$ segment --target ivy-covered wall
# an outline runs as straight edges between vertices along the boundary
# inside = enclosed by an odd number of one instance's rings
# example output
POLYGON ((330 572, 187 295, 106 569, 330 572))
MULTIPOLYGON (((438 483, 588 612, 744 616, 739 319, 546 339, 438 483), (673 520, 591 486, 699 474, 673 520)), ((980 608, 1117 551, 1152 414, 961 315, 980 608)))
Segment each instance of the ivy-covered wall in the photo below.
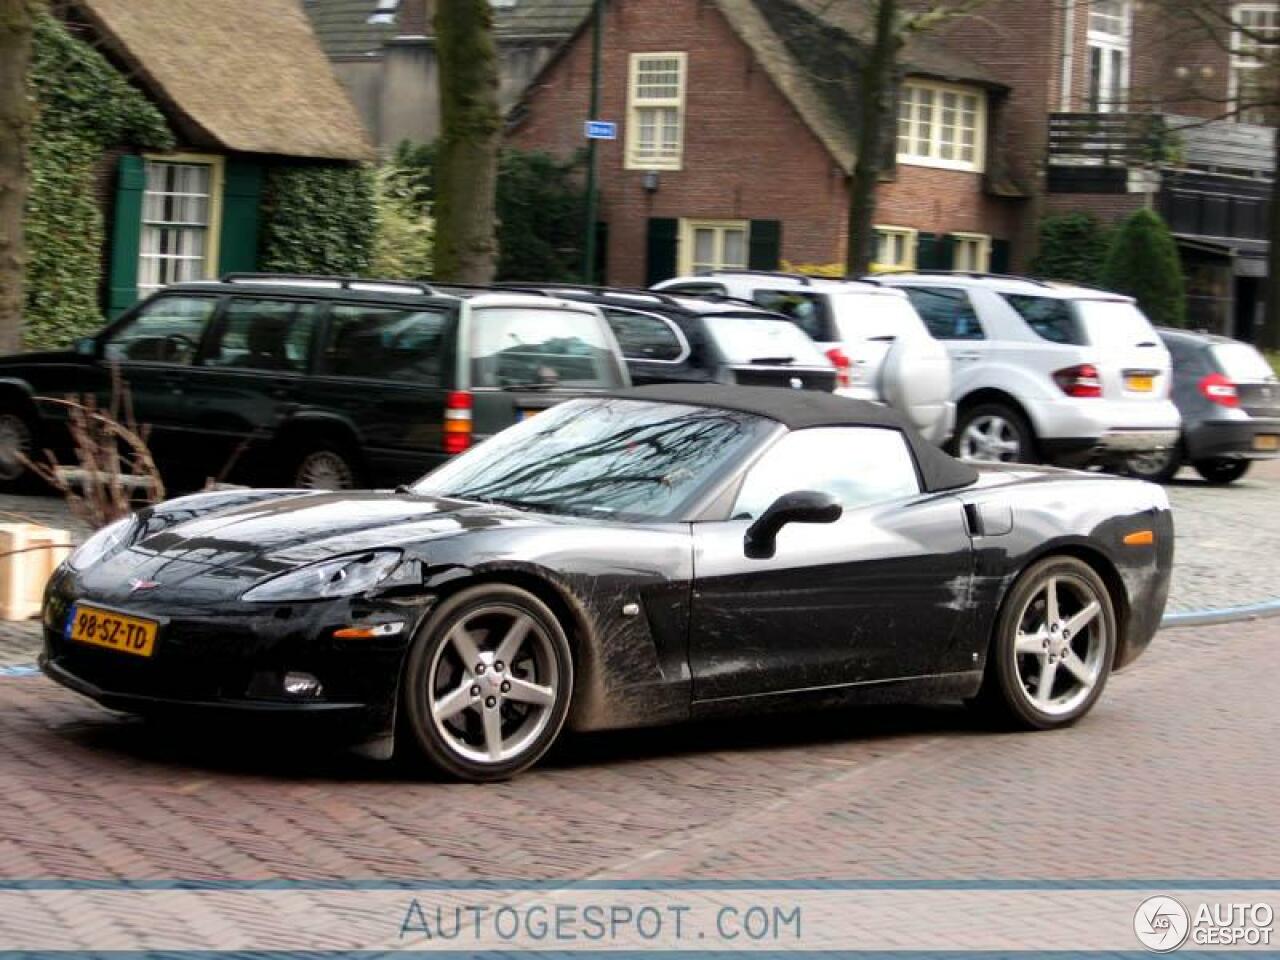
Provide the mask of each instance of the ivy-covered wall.
POLYGON ((375 176, 372 168, 315 164, 272 167, 267 173, 258 264, 263 271, 320 274, 362 275, 368 272, 374 248, 376 225, 375 200, 375 176))
POLYGON ((161 113, 90 46, 72 37, 58 21, 47 15, 38 20, 30 86, 38 108, 30 157, 32 181, 25 226, 28 246, 25 324, 25 345, 36 348, 59 346, 102 325, 100 298, 104 237, 103 213, 95 197, 96 178, 106 150, 121 146, 160 150, 172 148, 174 139, 161 113))

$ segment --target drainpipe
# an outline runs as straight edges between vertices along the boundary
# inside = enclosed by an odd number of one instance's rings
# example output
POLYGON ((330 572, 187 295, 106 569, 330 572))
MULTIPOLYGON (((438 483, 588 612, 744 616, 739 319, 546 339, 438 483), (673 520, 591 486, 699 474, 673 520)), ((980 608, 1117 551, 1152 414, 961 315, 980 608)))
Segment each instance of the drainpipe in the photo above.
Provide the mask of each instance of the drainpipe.
POLYGON ((1063 9, 1065 18, 1063 36, 1064 47, 1062 61, 1062 67, 1059 112, 1070 112, 1074 72, 1076 23, 1076 0, 1064 0, 1063 9))

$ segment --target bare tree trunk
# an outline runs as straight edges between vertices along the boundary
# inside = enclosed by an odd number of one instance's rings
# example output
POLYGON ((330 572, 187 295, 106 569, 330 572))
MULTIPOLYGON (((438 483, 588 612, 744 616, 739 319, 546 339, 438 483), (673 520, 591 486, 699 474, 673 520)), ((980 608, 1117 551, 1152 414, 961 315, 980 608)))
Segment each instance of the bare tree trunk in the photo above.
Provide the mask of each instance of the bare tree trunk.
POLYGON ((885 123, 893 108, 893 74, 901 39, 897 31, 899 0, 875 0, 875 40, 863 67, 859 88, 858 151, 850 186, 850 202, 848 218, 848 246, 846 260, 846 275, 855 277, 867 274, 874 257, 875 245, 874 222, 877 189, 884 158, 884 135, 885 123))
POLYGON ((1273 349, 1280 349, 1280 134, 1274 147, 1272 190, 1268 213, 1268 239, 1267 276, 1263 285, 1265 301, 1264 325, 1257 338, 1258 345, 1273 349))
POLYGON ((0 0, 0 353, 13 353, 21 348, 25 269, 24 212, 28 191, 27 147, 31 129, 32 115, 27 86, 27 76, 32 55, 34 8, 33 0, 0 0))
POLYGON ((498 103, 499 79, 489 0, 438 0, 434 19, 439 67, 442 132, 436 170, 436 202, 435 275, 440 279, 482 284, 493 281, 497 262, 496 209, 495 192, 502 123, 498 103))

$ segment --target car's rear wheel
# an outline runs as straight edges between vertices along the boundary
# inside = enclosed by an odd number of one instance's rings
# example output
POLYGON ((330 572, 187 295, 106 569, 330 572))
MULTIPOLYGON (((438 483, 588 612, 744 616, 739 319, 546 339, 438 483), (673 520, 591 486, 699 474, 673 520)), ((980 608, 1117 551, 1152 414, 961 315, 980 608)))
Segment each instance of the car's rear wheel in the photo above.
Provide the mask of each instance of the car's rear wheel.
POLYGON ((573 687, 573 665, 568 639, 561 624, 546 604, 529 592, 511 585, 488 584, 467 589, 446 600, 421 629, 409 654, 402 686, 402 704, 410 735, 422 753, 435 767, 454 778, 479 782, 506 779, 528 768, 544 755, 558 735, 568 713, 573 687))
POLYGON ((981 700, 1005 719, 1022 728, 1045 730, 1070 725, 1088 712, 1099 698, 1111 671, 1118 634, 1114 606, 1105 583, 1092 567, 1075 557, 1059 556, 1042 560, 1026 571, 1013 587, 1002 608, 990 652, 981 700))
POLYGON ((953 443, 955 455, 962 460, 980 462, 1035 463, 1035 438, 1030 426, 1019 411, 1000 403, 981 403, 962 412, 953 443))
POLYGON ((1176 444, 1162 450, 1146 452, 1129 456, 1124 462, 1125 470, 1130 476, 1156 483, 1167 483, 1175 477, 1183 465, 1183 453, 1180 444, 1176 444))
POLYGON ((1213 485, 1226 485, 1238 481, 1248 472, 1251 466, 1251 460, 1217 458, 1193 461, 1193 466, 1203 479, 1213 485))
POLYGON ((290 458, 291 466, 287 482, 293 487, 316 490, 345 490, 358 488, 361 483, 361 474, 356 457, 346 444, 321 440, 296 446, 290 458))

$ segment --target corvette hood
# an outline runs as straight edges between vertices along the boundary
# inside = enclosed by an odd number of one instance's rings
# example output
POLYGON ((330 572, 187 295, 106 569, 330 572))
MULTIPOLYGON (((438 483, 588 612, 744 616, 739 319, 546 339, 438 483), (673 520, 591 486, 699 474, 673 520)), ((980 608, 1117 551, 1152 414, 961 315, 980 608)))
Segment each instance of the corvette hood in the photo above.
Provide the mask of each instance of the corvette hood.
POLYGON ((395 547, 486 528, 556 522, 553 518, 467 502, 388 493, 347 493, 279 495, 204 513, 178 521, 156 533, 147 535, 125 552, 101 565, 102 574, 151 580, 172 588, 197 576, 215 573, 219 581, 252 582, 302 565, 369 549, 395 547))

